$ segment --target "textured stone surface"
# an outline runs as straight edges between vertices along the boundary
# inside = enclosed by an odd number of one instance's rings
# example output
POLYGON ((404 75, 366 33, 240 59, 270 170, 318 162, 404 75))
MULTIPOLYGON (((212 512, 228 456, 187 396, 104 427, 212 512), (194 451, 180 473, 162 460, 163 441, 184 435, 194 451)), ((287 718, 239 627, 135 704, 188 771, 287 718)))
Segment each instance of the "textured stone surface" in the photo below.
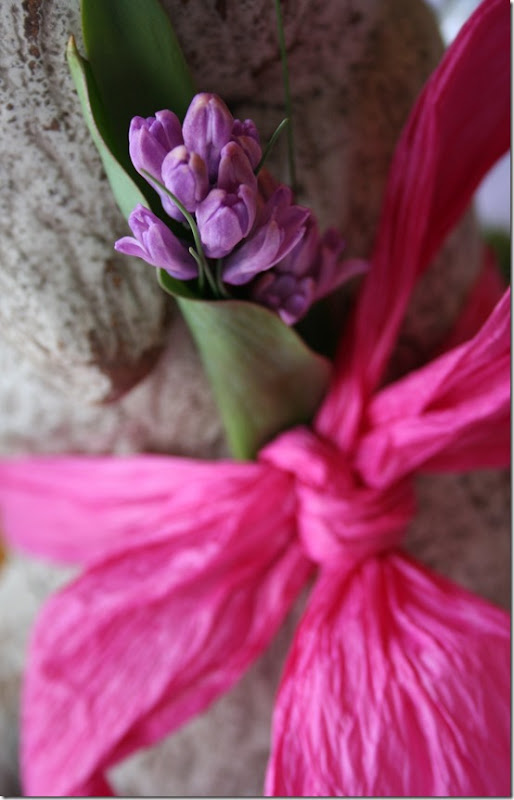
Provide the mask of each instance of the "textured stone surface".
POLYGON ((10 454, 28 452, 112 452, 123 453, 141 450, 168 451, 192 455, 217 455, 223 446, 220 425, 209 387, 185 324, 177 314, 172 323, 165 348, 149 376, 118 402, 102 405, 86 404, 64 389, 56 389, 50 381, 36 372, 28 361, 22 359, 0 339, 0 372, 2 376, 0 392, 0 451, 10 454))
MULTIPOLYGON (((367 255, 373 236, 382 197, 377 187, 382 184, 396 138, 416 94, 442 53, 432 13, 423 3, 410 0, 367 0, 357 3, 346 0, 291 0, 283 3, 294 112, 294 130, 297 149, 299 197, 314 207, 326 225, 338 225, 346 236, 349 255, 367 255)), ((198 85, 203 90, 218 91, 223 86, 223 95, 229 100, 239 116, 255 118, 266 141, 284 116, 281 71, 276 42, 276 27, 269 0, 164 0, 198 85), (197 19, 203 20, 199 30, 197 19)), ((269 159, 274 171, 287 181, 286 139, 284 134, 269 159)))
POLYGON ((154 282, 153 270, 144 270, 113 252, 112 240, 126 229, 116 208, 94 147, 81 116, 63 54, 70 32, 80 30, 78 2, 29 0, 4 2, 0 19, 0 123, 3 133, 0 143, 1 185, 5 188, 0 195, 0 327, 2 338, 56 384, 88 402, 118 395, 150 369, 165 336, 167 301, 154 282))
MULTIPOLYGON (((126 227, 115 208, 97 156, 82 123, 62 53, 69 33, 79 33, 78 0, 6 0, 0 20, 0 92, 2 185, 9 188, 0 194, 0 452, 126 452, 143 449, 207 456, 221 455, 224 448, 220 427, 205 378, 184 325, 157 289, 150 269, 112 254, 112 242, 126 227), (90 402, 121 392, 151 366, 150 374, 116 403, 98 406, 90 402)), ((416 0, 289 0, 284 6, 295 101, 295 127, 302 198, 314 205, 326 223, 339 224, 347 237, 349 254, 369 254, 391 152, 414 95, 437 59, 441 48, 429 12, 416 0)), ((268 750, 271 706, 299 606, 270 650, 230 694, 167 741, 119 766, 113 774, 118 791, 126 795, 260 795, 268 750)), ((417 557, 471 589, 505 606, 509 601, 509 483, 503 472, 419 479, 419 514, 409 530, 408 547, 417 557)), ((275 29, 269 0, 165 0, 200 89, 222 92, 241 116, 253 116, 268 135, 283 116, 275 29)), ((29 627, 44 597, 69 576, 69 572, 14 555, 0 574, 0 794, 17 793, 16 724, 24 649, 29 627)), ((394 370, 401 371, 423 361, 444 335, 478 266, 477 234, 471 215, 451 238, 417 292, 402 333, 394 370)), ((278 171, 286 178, 283 141, 271 157, 278 171)))

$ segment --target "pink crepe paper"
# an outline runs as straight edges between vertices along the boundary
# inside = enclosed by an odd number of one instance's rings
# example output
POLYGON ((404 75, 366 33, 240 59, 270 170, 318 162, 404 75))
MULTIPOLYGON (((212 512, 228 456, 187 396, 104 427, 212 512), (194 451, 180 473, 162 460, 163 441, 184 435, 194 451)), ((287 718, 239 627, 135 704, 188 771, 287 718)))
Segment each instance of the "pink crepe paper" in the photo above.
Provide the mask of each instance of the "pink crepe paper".
POLYGON ((454 42, 418 100, 396 150, 371 267, 336 364, 333 385, 312 427, 286 432, 262 450, 257 463, 205 462, 155 456, 116 458, 44 458, 0 462, 0 501, 10 542, 53 559, 83 563, 83 575, 47 601, 33 633, 24 690, 22 760, 26 792, 38 795, 108 794, 105 770, 129 753, 159 740, 226 691, 268 644, 316 564, 318 578, 286 664, 274 712, 272 749, 265 790, 270 795, 488 796, 510 794, 510 653, 508 616, 504 612, 435 575, 397 550, 414 510, 412 475, 415 470, 455 470, 509 463, 509 293, 498 300, 489 265, 478 286, 488 287, 484 303, 473 294, 454 335, 454 348, 399 381, 378 390, 414 283, 466 206, 478 181, 509 145, 509 5, 507 0, 485 0, 454 42))

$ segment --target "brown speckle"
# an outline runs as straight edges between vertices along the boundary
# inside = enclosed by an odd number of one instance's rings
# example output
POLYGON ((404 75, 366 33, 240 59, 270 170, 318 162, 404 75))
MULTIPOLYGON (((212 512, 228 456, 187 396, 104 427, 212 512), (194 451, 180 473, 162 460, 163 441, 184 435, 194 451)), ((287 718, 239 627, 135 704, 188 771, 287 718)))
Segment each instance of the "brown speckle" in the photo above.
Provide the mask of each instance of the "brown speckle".
POLYGON ((24 30, 27 41, 37 41, 39 36, 41 21, 41 8, 43 0, 23 0, 22 7, 25 15, 24 24, 24 30))
POLYGON ((106 261, 105 266, 105 272, 109 277, 113 286, 118 289, 122 285, 123 281, 121 276, 118 271, 116 260, 113 258, 111 258, 106 261))
POLYGON ((59 121, 55 116, 50 123, 48 125, 44 126, 44 130, 51 131, 59 131, 61 126, 60 125, 59 121))

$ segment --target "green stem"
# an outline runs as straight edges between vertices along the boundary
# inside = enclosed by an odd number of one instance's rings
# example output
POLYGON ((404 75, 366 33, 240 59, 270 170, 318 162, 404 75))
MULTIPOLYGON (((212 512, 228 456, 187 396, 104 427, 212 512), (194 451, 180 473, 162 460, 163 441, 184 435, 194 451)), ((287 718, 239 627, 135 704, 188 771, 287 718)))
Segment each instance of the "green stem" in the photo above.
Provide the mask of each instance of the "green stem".
POLYGON ((187 210, 180 200, 157 179, 146 170, 142 169, 141 172, 146 178, 150 180, 164 192, 174 203, 184 216, 190 227, 194 239, 196 250, 204 265, 206 263, 205 254, 204 254, 198 229, 194 217, 187 210))
POLYGON ((205 277, 215 296, 219 295, 218 289, 204 253, 199 232, 194 218, 191 213, 187 210, 180 200, 157 179, 145 170, 141 170, 141 174, 151 181, 163 191, 174 203, 184 216, 191 230, 195 244, 196 251, 191 248, 189 250, 190 254, 194 257, 199 269, 199 290, 203 291, 205 277))
POLYGON ((221 295, 216 281, 208 265, 209 264, 205 264, 204 270, 207 280, 215 298, 219 298, 221 295))
POLYGON ((219 258, 216 262, 216 268, 215 272, 217 288, 220 296, 225 299, 230 299, 230 295, 225 286, 223 282, 222 273, 223 259, 219 258))
POLYGON ((201 261, 200 257, 194 249, 193 247, 189 247, 189 252, 196 262, 199 270, 198 277, 198 290, 201 296, 203 295, 205 282, 205 273, 201 261))
POLYGON ((254 175, 258 175, 271 151, 278 137, 284 128, 289 123, 289 119, 286 116, 278 126, 271 137, 264 151, 261 159, 254 171, 254 175))
POLYGON ((289 74, 281 5, 281 0, 275 0, 275 6, 277 21, 277 27, 282 66, 282 71, 284 90, 286 115, 289 120, 289 124, 287 133, 288 141, 288 158, 291 188, 295 191, 296 183, 296 174, 294 152, 294 140, 292 114, 292 106, 289 82, 289 74))

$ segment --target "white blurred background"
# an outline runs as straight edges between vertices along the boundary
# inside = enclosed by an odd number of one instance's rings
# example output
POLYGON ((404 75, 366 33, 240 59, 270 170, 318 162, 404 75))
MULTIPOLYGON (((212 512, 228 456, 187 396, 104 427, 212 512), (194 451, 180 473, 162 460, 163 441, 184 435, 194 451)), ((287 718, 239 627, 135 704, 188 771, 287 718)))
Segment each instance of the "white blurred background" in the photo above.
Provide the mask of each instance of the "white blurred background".
MULTIPOLYGON (((510 163, 510 154, 506 154, 495 166, 483 182, 477 193, 476 200, 476 207, 481 221, 485 228, 493 228, 500 229, 508 235, 510 231, 511 214, 510 163)), ((480 4, 480 0, 426 0, 434 8, 439 16, 443 37, 447 44, 453 39, 464 22, 476 7, 480 4)))

